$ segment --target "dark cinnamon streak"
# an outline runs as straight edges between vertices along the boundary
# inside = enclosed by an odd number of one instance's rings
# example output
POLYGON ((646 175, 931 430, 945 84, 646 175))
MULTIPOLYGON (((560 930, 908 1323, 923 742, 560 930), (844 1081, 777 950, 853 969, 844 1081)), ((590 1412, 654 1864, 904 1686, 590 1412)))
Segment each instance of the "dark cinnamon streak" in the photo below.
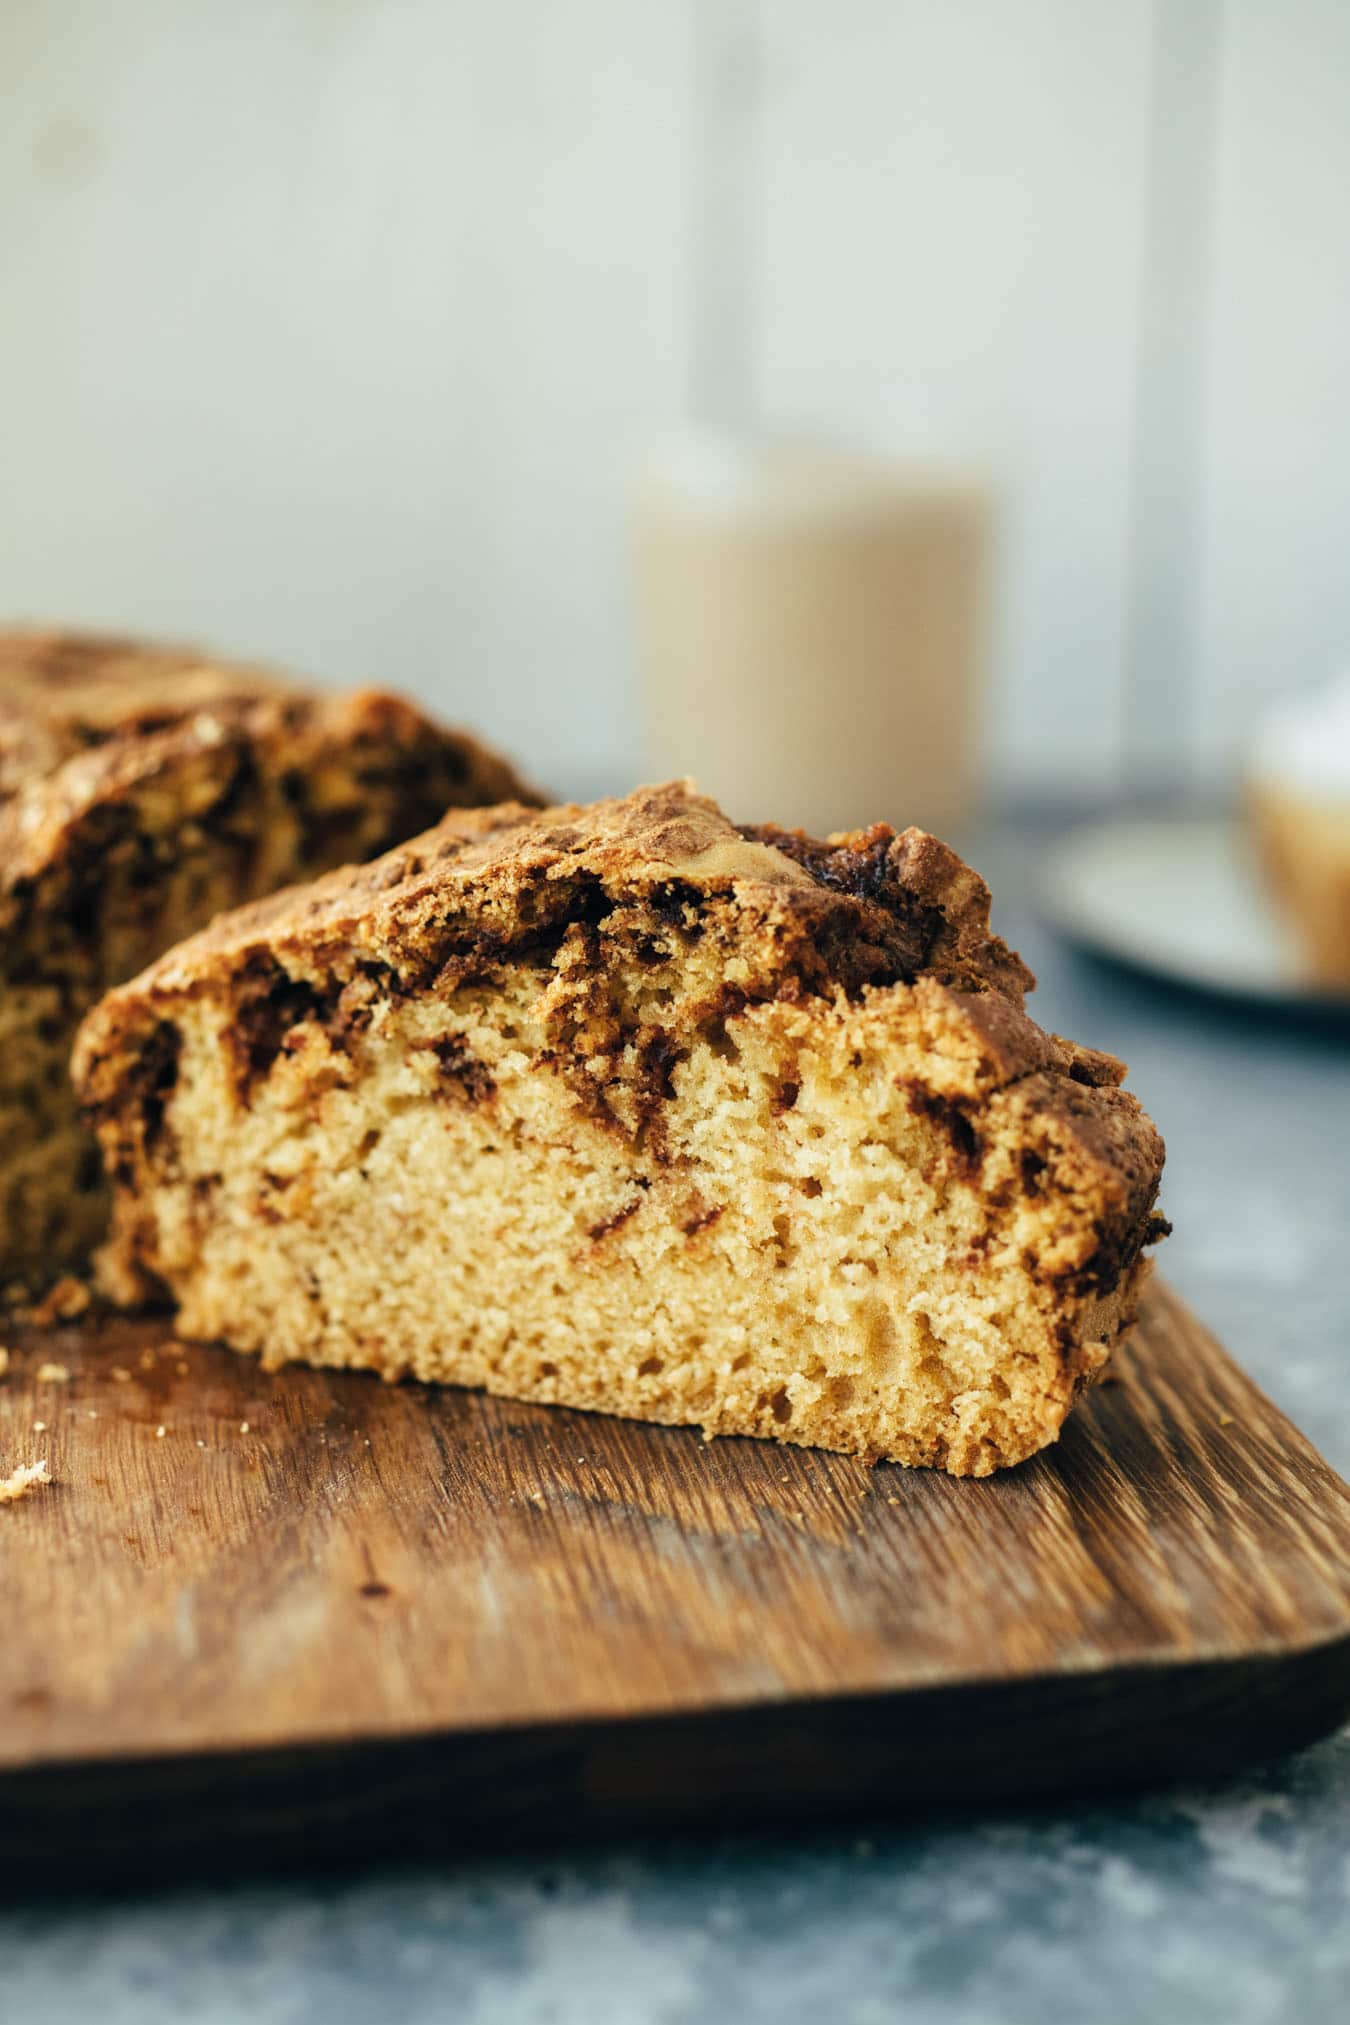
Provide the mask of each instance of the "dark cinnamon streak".
POLYGON ((182 1038, 180 1030, 171 1021, 161 1021, 153 1031, 139 1058, 139 1070, 143 1085, 142 1112, 146 1148, 153 1148, 163 1128, 165 1110, 177 1080, 182 1038))
POLYGON ((904 1087, 906 1100, 912 1110, 930 1120, 950 1141, 952 1168, 961 1179, 974 1182, 978 1180, 983 1157, 983 1144, 981 1136, 968 1113, 960 1104, 935 1093, 917 1081, 908 1081, 904 1087))
POLYGON ((484 1103, 496 1094, 496 1084, 486 1065, 473 1054, 462 1035, 450 1035, 423 1044, 436 1057, 443 1086, 453 1091, 470 1104, 484 1103))
POLYGON ((588 1228, 587 1235, 594 1242, 601 1242, 620 1228, 634 1215, 641 1205, 640 1195, 602 1221, 588 1228))
POLYGON ((340 990, 321 991, 308 980, 294 976, 260 952, 250 959, 229 1040, 234 1059, 235 1083, 241 1103, 247 1104, 254 1088, 269 1073, 293 1029, 312 1020, 324 1025, 330 1023, 341 998, 340 990))

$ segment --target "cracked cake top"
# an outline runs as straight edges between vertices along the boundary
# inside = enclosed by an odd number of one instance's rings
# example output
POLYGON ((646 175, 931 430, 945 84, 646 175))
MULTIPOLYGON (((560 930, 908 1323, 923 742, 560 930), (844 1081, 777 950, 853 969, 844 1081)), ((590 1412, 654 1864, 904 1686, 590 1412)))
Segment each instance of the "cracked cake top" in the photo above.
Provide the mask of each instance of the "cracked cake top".
POLYGON ((200 807, 180 811, 205 825, 229 813, 259 750, 282 754, 293 745, 296 768, 322 775, 328 753, 386 739, 407 749, 412 764, 436 750, 447 787, 483 803, 529 792, 513 769, 468 734, 445 730, 401 697, 371 688, 335 695, 259 669, 216 663, 192 651, 87 634, 33 631, 0 633, 0 924, 45 873, 59 872, 74 857, 98 853, 142 822, 152 826, 164 810, 162 783, 201 776, 200 807))
POLYGON ((621 799, 533 810, 517 802, 450 812, 436 827, 366 866, 345 868, 228 914, 166 956, 139 983, 144 990, 178 987, 197 974, 226 969, 265 945, 275 956, 309 957, 349 975, 372 962, 412 983, 441 971, 504 958, 570 926, 596 927, 616 908, 643 907, 666 926, 700 931, 716 918, 718 899, 735 901, 736 935, 750 969, 782 981, 793 973, 807 989, 934 977, 956 989, 996 994, 1018 1010, 1034 979, 989 926, 990 894, 982 879, 945 845, 918 829, 896 832, 884 824, 821 841, 772 826, 737 826, 685 780, 641 788, 621 799))

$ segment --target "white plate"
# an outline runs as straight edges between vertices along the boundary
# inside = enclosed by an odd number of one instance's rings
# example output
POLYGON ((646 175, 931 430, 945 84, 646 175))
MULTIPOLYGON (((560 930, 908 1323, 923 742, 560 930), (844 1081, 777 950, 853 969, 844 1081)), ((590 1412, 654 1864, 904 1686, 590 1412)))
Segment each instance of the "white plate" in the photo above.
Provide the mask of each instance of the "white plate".
POLYGON ((1096 952, 1194 988, 1286 1007, 1350 1008, 1350 995, 1320 988, 1306 980, 1295 941, 1269 901, 1240 820, 1231 818, 1125 819, 1075 830, 1054 848, 1047 872, 1045 891, 1051 917, 1066 935, 1096 952))

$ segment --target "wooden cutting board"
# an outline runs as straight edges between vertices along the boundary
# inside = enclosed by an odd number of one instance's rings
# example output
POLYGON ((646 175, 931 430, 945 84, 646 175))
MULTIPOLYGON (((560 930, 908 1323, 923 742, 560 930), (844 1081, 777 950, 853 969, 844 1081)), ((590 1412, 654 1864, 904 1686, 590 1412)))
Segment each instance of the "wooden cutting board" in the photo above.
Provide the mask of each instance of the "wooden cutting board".
POLYGON ((0 1472, 45 1455, 55 1483, 0 1511, 0 1849, 26 1873, 213 1859, 243 1864, 612 1826, 803 1817, 1204 1773, 1312 1740, 1350 1711, 1350 1492, 1168 1291, 1157 1287, 1115 1381, 1086 1399, 1058 1447, 1018 1470, 980 1483, 802 1451, 348 1376, 262 1372, 223 1350, 174 1344, 163 1319, 10 1334, 10 1370, 0 1385, 0 1472))

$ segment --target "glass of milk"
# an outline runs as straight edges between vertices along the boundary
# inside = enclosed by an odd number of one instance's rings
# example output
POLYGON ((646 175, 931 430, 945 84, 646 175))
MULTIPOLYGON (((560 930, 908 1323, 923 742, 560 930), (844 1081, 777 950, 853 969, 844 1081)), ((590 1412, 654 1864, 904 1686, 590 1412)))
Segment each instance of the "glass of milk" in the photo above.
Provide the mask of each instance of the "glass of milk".
POLYGON ((791 440, 758 441, 691 431, 651 441, 635 459, 630 494, 634 612, 643 729, 642 772, 647 780, 690 773, 740 822, 772 820, 822 833, 881 820, 950 832, 968 819, 976 782, 976 715, 991 531, 991 495, 979 479, 928 465, 791 440))

